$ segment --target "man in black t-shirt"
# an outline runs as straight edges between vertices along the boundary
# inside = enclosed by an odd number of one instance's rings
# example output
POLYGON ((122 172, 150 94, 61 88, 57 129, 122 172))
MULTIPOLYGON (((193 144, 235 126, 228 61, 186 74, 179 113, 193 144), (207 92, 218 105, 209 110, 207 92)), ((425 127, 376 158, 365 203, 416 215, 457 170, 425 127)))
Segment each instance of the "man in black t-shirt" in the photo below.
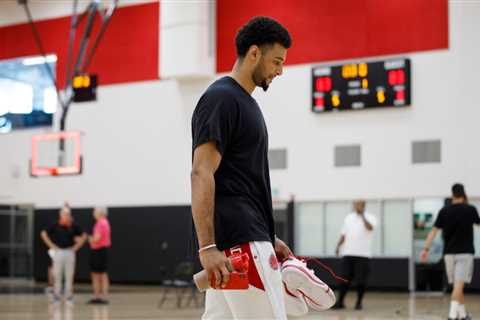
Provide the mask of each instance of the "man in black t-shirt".
POLYGON ((265 17, 256 17, 240 29, 236 37, 237 58, 231 74, 214 82, 200 98, 192 117, 193 159, 191 178, 192 188, 192 213, 200 248, 199 253, 201 264, 211 277, 215 276, 217 289, 223 288, 228 282, 232 267, 226 256, 236 252, 246 253, 250 256, 249 289, 244 291, 212 290, 207 291, 204 319, 247 318, 286 318, 282 282, 277 256, 282 260, 292 253, 290 249, 275 236, 268 161, 268 137, 266 125, 259 106, 251 94, 257 86, 266 91, 274 78, 282 74, 287 51, 291 44, 289 32, 275 20, 265 17))
POLYGON ((74 222, 69 207, 65 206, 60 211, 59 216, 59 220, 47 229, 41 232, 41 238, 51 251, 53 250, 52 258, 53 262, 54 286, 54 290, 53 303, 58 303, 60 300, 60 295, 62 284, 62 278, 65 282, 64 289, 64 296, 67 304, 73 304, 73 283, 75 267, 75 254, 83 245, 87 238, 86 233, 82 231, 81 227, 74 222))
POLYGON ((455 184, 452 188, 452 203, 442 208, 439 213, 432 229, 428 235, 423 249, 421 255, 421 260, 426 261, 428 257, 428 253, 430 246, 438 231, 442 229, 442 235, 444 242, 444 258, 447 276, 449 283, 453 285, 449 315, 449 319, 469 319, 466 312, 464 301, 464 295, 463 291, 465 283, 470 283, 473 275, 474 237, 473 225, 480 224, 480 218, 476 208, 467 203, 467 197, 463 185, 459 184, 455 184))

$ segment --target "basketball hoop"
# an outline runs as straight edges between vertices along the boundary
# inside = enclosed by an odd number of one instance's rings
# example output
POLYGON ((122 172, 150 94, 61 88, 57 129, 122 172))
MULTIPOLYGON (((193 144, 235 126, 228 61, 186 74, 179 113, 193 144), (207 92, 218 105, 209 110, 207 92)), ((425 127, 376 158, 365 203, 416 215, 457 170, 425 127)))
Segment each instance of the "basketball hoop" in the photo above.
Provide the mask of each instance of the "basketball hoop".
POLYGON ((75 131, 63 131, 44 134, 34 135, 32 138, 32 153, 30 164, 30 174, 34 177, 52 176, 75 175, 81 174, 82 170, 81 139, 81 132, 75 131), (59 148, 58 145, 63 145, 63 148, 59 148))

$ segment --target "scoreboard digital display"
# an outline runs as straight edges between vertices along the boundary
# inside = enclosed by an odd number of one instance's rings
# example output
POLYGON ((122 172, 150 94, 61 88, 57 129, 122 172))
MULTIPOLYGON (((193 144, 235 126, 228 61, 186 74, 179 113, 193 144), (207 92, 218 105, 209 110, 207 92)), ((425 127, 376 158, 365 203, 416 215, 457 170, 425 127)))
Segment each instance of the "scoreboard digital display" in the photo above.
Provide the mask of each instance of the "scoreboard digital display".
POLYGON ((383 108, 383 107, 392 108, 409 106, 411 101, 410 64, 410 59, 394 59, 390 60, 370 62, 349 63, 341 65, 327 66, 317 66, 312 69, 312 111, 317 113, 358 109, 383 108))

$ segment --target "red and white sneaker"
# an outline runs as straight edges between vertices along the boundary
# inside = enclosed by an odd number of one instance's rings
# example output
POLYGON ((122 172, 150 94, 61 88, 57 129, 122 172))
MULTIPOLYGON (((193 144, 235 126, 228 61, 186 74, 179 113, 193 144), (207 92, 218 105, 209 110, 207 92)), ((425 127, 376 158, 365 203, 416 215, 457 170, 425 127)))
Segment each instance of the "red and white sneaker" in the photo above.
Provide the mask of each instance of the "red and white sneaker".
POLYGON ((302 316, 307 314, 309 310, 306 302, 302 294, 297 291, 289 290, 285 282, 283 282, 284 288, 284 292, 285 304, 286 312, 288 316, 293 316, 297 317, 302 316))
POLYGON ((283 262, 281 268, 282 279, 290 291, 294 293, 300 293, 304 298, 306 302, 312 309, 319 310, 326 310, 330 308, 334 305, 336 300, 334 292, 329 287, 329 286, 322 281, 315 275, 314 271, 308 268, 307 263, 292 256, 283 262))

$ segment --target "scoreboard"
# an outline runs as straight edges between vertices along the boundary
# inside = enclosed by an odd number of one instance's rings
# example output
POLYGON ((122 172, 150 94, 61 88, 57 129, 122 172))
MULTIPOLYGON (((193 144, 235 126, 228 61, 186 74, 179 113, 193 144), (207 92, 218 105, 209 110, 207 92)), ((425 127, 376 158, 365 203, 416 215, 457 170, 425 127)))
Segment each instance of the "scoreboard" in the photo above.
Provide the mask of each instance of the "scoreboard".
POLYGON ((73 102, 80 102, 95 101, 97 98, 96 89, 97 91, 97 75, 91 74, 80 74, 73 77, 72 85, 73 91, 73 102))
POLYGON ((393 108, 409 106, 411 102, 410 59, 394 59, 381 61, 349 63, 341 65, 325 66, 319 66, 312 68, 312 111, 316 113, 357 109, 384 108, 393 108))

